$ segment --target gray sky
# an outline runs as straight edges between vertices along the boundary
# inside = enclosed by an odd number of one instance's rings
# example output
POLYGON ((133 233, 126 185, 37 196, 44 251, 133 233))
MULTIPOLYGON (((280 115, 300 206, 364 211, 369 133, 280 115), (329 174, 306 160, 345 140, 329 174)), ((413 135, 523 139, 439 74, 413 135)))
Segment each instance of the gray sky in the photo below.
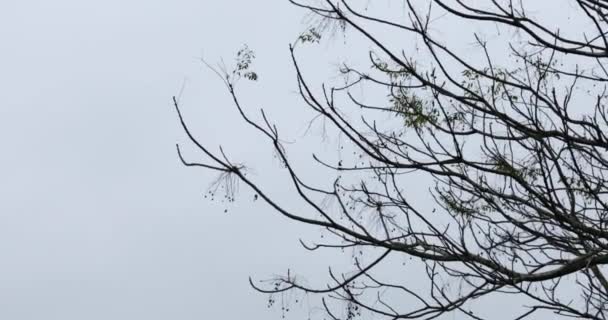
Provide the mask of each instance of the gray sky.
MULTIPOLYGON (((252 112, 263 106, 272 111, 272 117, 293 137, 301 137, 305 128, 300 120, 312 115, 301 110, 287 46, 305 26, 298 23, 305 13, 282 0, 253 1, 241 0, 177 0, 171 1, 109 0, 101 2, 69 0, 0 0, 0 145, 3 149, 0 159, 0 320, 59 319, 282 319, 279 310, 266 308, 266 297, 253 291, 246 280, 250 275, 260 280, 289 269, 310 275, 313 283, 323 283, 333 251, 310 255, 299 246, 298 238, 316 238, 318 230, 305 229, 270 212, 260 203, 246 200, 254 195, 243 188, 238 205, 210 201, 202 196, 215 175, 181 166, 175 152, 175 142, 182 142, 187 159, 198 160, 196 151, 186 141, 171 104, 171 96, 180 94, 181 105, 194 133, 212 149, 223 143, 234 160, 247 159, 255 177, 265 181, 267 189, 294 209, 299 207, 285 180, 270 174, 279 166, 269 150, 238 117, 221 82, 200 63, 200 56, 213 64, 223 57, 229 65, 238 49, 246 42, 258 55, 254 68, 260 75, 260 84, 244 83, 240 93, 252 112)), ((303 50, 316 74, 309 75, 318 81, 336 73, 330 63, 359 59, 335 46, 327 65, 317 64, 329 49, 324 43, 314 54, 303 50)), ((295 154, 292 158, 305 167, 310 161, 310 154, 295 154)), ((293 319, 305 318, 308 310, 305 304, 292 315, 293 319)), ((463 31, 454 28, 436 31, 457 37, 463 31)), ((493 301, 484 306, 489 311, 505 301, 493 301)), ((336 267, 348 265, 349 260, 338 257, 336 267)), ((412 192, 424 195, 426 191, 415 185, 412 192)), ((409 274, 395 273, 395 277, 416 278, 409 274)))
MULTIPOLYGON (((202 68, 197 56, 216 62, 221 56, 229 60, 243 43, 247 43, 264 57, 259 63, 288 65, 287 45, 301 28, 297 21, 303 14, 281 0, 268 1, 265 7, 254 1, 194 1, 190 0, 160 1, 111 0, 102 2, 67 0, 7 0, 0 2, 0 142, 3 149, 0 168, 0 318, 17 320, 36 319, 243 319, 280 319, 280 313, 266 308, 265 297, 253 292, 247 282, 248 275, 264 277, 297 265, 304 269, 307 264, 293 231, 298 226, 287 224, 269 233, 249 226, 285 223, 266 213, 233 209, 224 215, 223 206, 202 199, 211 176, 180 166, 173 145, 184 138, 169 100, 187 81, 181 98, 194 126, 207 128, 205 140, 215 146, 224 138, 214 135, 209 110, 222 117, 222 105, 231 106, 216 78, 202 68)), ((291 70, 283 67, 275 76, 289 76, 291 70)), ((283 85, 284 97, 289 97, 288 87, 283 85)))

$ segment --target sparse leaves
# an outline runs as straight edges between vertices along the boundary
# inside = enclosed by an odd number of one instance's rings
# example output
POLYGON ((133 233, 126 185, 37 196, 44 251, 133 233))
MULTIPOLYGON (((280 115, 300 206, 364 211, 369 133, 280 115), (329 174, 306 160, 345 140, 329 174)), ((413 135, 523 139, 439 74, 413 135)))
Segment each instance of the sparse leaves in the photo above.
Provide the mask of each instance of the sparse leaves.
MULTIPOLYGON (((601 320, 608 318, 608 282, 605 275, 608 262, 608 112, 606 106, 608 71, 605 66, 608 48, 605 8, 592 1, 578 0, 580 19, 590 19, 592 27, 581 32, 560 32, 571 25, 544 26, 545 19, 535 19, 524 8, 528 2, 490 1, 484 7, 472 2, 423 0, 429 10, 424 14, 418 1, 406 0, 407 19, 394 20, 357 7, 350 1, 326 2, 320 7, 302 5, 319 18, 319 24, 298 36, 299 43, 318 43, 327 31, 344 32, 346 25, 370 44, 369 61, 359 70, 356 64, 339 63, 344 85, 312 84, 299 63, 295 45, 292 52, 302 103, 340 139, 340 147, 323 149, 339 153, 312 158, 322 171, 302 171, 286 155, 275 125, 264 112, 258 122, 241 106, 230 80, 242 78, 257 81, 258 76, 252 69, 254 53, 246 45, 238 52, 234 72, 226 72, 227 86, 241 117, 270 144, 281 165, 277 173, 286 175, 303 207, 264 191, 263 183, 240 174, 223 153, 219 157, 196 140, 183 124, 189 136, 213 162, 183 163, 221 172, 217 185, 229 192, 226 200, 233 201, 234 177, 254 189, 255 197, 286 218, 327 231, 312 245, 304 245, 310 252, 323 248, 339 253, 351 251, 352 269, 341 273, 330 268, 327 285, 308 286, 301 277, 276 277, 265 289, 252 284, 259 291, 270 294, 269 306, 280 302, 284 314, 290 309, 283 304, 282 295, 293 292, 322 297, 321 304, 330 319, 435 319, 453 312, 452 317, 489 318, 471 310, 479 305, 472 300, 499 299, 517 293, 527 305, 512 319, 561 317, 601 320), (433 23, 445 16, 455 20, 448 25, 465 29, 468 23, 510 30, 495 37, 502 45, 492 48, 493 37, 472 35, 479 52, 464 55, 433 23), (411 286, 394 275, 405 274, 428 285, 429 290, 411 286), (406 269, 388 275, 380 265, 406 269), (402 40, 403 33, 416 37, 415 43, 402 40), (404 265, 394 263, 400 259, 409 261, 404 265), (408 50, 416 52, 408 58, 408 50)), ((293 143, 293 149, 318 145, 293 143)), ((541 1, 536 6, 551 5, 541 1)))
POLYGON ((255 54, 253 50, 252 50, 245 44, 237 53, 236 62, 236 66, 232 73, 235 76, 239 78, 241 77, 253 81, 258 81, 258 76, 256 72, 249 70, 255 58, 255 54))
POLYGON ((300 35, 299 40, 303 43, 319 43, 321 39, 321 34, 314 28, 310 28, 309 30, 300 35))
POLYGON ((415 94, 403 89, 400 89, 390 95, 389 96, 389 102, 391 103, 393 111, 403 118, 405 127, 419 129, 428 125, 432 125, 436 123, 440 114, 437 109, 427 106, 424 101, 415 94))

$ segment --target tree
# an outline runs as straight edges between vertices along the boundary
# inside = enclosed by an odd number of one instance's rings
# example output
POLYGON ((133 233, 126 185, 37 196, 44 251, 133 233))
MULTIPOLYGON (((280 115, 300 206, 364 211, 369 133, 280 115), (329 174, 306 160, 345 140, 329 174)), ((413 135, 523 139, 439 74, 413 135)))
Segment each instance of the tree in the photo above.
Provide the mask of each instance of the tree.
POLYGON ((367 258, 354 259, 354 273, 341 275, 330 273, 334 282, 320 288, 309 287, 291 274, 275 279, 269 289, 252 282, 253 287, 269 294, 295 290, 321 296, 327 315, 334 320, 359 316, 382 319, 429 319, 457 313, 459 318, 481 319, 485 316, 475 311, 476 301, 514 296, 524 301, 514 318, 521 319, 548 313, 566 317, 601 319, 608 317, 608 283, 605 266, 608 262, 608 155, 607 116, 608 0, 587 0, 520 2, 512 0, 465 1, 459 0, 402 0, 398 10, 373 10, 371 3, 342 0, 326 0, 317 5, 291 2, 321 19, 290 46, 299 92, 305 104, 357 153, 336 163, 314 156, 321 169, 335 172, 330 181, 307 181, 292 164, 278 130, 264 111, 257 122, 241 105, 234 82, 240 78, 256 80, 258 75, 248 69, 254 53, 246 48, 239 53, 237 68, 232 72, 214 69, 224 82, 241 117, 271 145, 299 195, 309 206, 297 212, 286 208, 224 153, 211 150, 191 134, 174 99, 181 123, 191 142, 208 157, 200 162, 190 162, 179 155, 184 164, 218 171, 223 177, 244 183, 276 212, 300 223, 325 228, 335 241, 303 245, 310 250, 355 248, 364 251, 367 258), (339 70, 347 85, 320 86, 309 83, 296 57, 297 49, 308 43, 318 42, 330 32, 348 32, 362 37, 372 47, 367 68, 343 64, 339 70), (415 277, 426 277, 428 289, 410 288, 389 275, 374 272, 384 264, 396 263, 394 257, 409 257, 416 261, 399 268, 416 270, 415 277), (431 206, 404 190, 414 180, 430 184, 431 206), (454 40, 441 36, 456 25, 458 30, 482 30, 467 34, 475 41, 474 52, 462 49, 465 37, 454 40), (351 89, 355 86, 368 90, 374 98, 381 89, 384 97, 367 103, 351 89), (561 5, 569 20, 555 20, 548 13, 561 5), (340 314, 329 300, 345 300, 347 309, 340 314))

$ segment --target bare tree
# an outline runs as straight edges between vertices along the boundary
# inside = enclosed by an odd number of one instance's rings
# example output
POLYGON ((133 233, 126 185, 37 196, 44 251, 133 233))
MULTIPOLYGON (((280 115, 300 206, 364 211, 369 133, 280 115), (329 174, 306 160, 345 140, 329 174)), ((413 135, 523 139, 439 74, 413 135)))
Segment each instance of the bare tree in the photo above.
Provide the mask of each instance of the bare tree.
POLYGON ((497 0, 475 1, 453 0, 403 0, 396 18, 380 10, 372 11, 366 1, 326 0, 315 4, 293 3, 320 18, 290 46, 299 91, 304 103, 360 153, 337 164, 314 157, 321 167, 335 171, 328 188, 314 184, 299 174, 288 157, 278 131, 264 111, 257 122, 243 108, 234 85, 238 78, 258 79, 256 74, 248 70, 254 53, 246 49, 239 53, 239 63, 233 73, 215 69, 224 82, 240 115, 273 147, 298 194, 309 206, 297 212, 287 209, 222 152, 213 151, 191 134, 175 102, 181 123, 191 142, 208 158, 192 164, 179 155, 184 164, 214 170, 253 189, 276 212, 300 223, 325 228, 337 241, 305 245, 308 250, 362 248, 371 259, 355 259, 353 274, 330 274, 334 282, 320 288, 308 287, 291 274, 276 278, 268 288, 252 283, 256 289, 268 293, 298 291, 321 296, 327 315, 333 319, 364 317, 383 319, 431 319, 454 313, 460 318, 483 319, 474 309, 476 299, 498 299, 512 295, 524 301, 514 318, 521 319, 548 313, 566 317, 605 319, 608 315, 608 281, 605 275, 608 258, 608 169, 607 104, 608 0, 533 1, 497 0), (360 36, 372 46, 367 69, 343 64, 339 71, 347 82, 344 86, 310 85, 296 58, 297 49, 304 44, 318 41, 329 32, 348 32, 360 36), (414 276, 427 279, 427 289, 407 287, 390 274, 374 272, 384 264, 393 264, 399 256, 416 259, 423 267, 414 276), (439 32, 436 25, 457 26, 459 30, 494 30, 498 36, 488 41, 486 34, 469 31, 475 42, 475 54, 466 55, 439 32), (431 207, 403 190, 413 180, 430 181, 431 207), (355 85, 372 91, 380 89, 385 93, 383 101, 365 102, 351 90, 355 85), (560 5, 572 20, 556 21, 544 13, 560 5), (338 311, 331 300, 346 301, 346 312, 338 311), (418 45, 411 55, 405 52, 414 45, 405 36, 415 36, 418 45), (334 206, 325 205, 330 198, 334 206))

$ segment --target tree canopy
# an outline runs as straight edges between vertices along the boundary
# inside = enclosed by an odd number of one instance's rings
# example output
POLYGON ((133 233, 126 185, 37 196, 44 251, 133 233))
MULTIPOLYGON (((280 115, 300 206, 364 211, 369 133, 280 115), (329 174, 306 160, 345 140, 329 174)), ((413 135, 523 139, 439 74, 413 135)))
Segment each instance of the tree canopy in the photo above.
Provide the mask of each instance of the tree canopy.
POLYGON ((608 318, 608 281, 605 274, 608 261, 608 155, 607 116, 608 0, 535 1, 495 0, 390 0, 393 10, 368 1, 326 0, 313 3, 291 2, 318 18, 290 46, 297 88, 305 105, 336 135, 357 152, 334 163, 317 155, 312 158, 323 172, 318 178, 300 174, 287 152, 299 144, 286 146, 270 116, 263 111, 257 119, 239 99, 237 79, 257 80, 259 75, 249 69, 255 55, 247 46, 238 53, 235 70, 216 69, 241 117, 270 145, 283 166, 276 170, 289 177, 298 196, 309 206, 295 211, 286 207, 223 150, 217 151, 192 134, 175 101, 180 121, 192 144, 201 150, 206 158, 195 162, 180 157, 184 164, 218 172, 229 181, 239 181, 250 188, 277 213, 302 224, 324 228, 330 237, 302 243, 309 250, 361 249, 366 256, 354 259, 352 274, 331 274, 332 284, 312 288, 290 273, 274 279, 268 288, 252 282, 257 290, 271 294, 292 291, 321 296, 326 318, 337 319, 418 319, 447 318, 496 319, 496 315, 477 312, 478 302, 514 296, 523 303, 510 317, 516 319, 556 316, 596 319, 608 318), (344 86, 310 83, 296 55, 300 47, 332 39, 331 34, 354 33, 369 45, 367 67, 342 63, 339 70, 344 86), (397 268, 426 283, 424 289, 411 287, 386 272, 376 272, 385 264, 396 264, 394 257, 406 257, 416 261, 397 268), (428 188, 431 205, 408 191, 412 184, 428 188), (337 300, 347 302, 343 310, 330 302, 337 300), (362 89, 375 93, 366 98, 357 93, 362 89))

